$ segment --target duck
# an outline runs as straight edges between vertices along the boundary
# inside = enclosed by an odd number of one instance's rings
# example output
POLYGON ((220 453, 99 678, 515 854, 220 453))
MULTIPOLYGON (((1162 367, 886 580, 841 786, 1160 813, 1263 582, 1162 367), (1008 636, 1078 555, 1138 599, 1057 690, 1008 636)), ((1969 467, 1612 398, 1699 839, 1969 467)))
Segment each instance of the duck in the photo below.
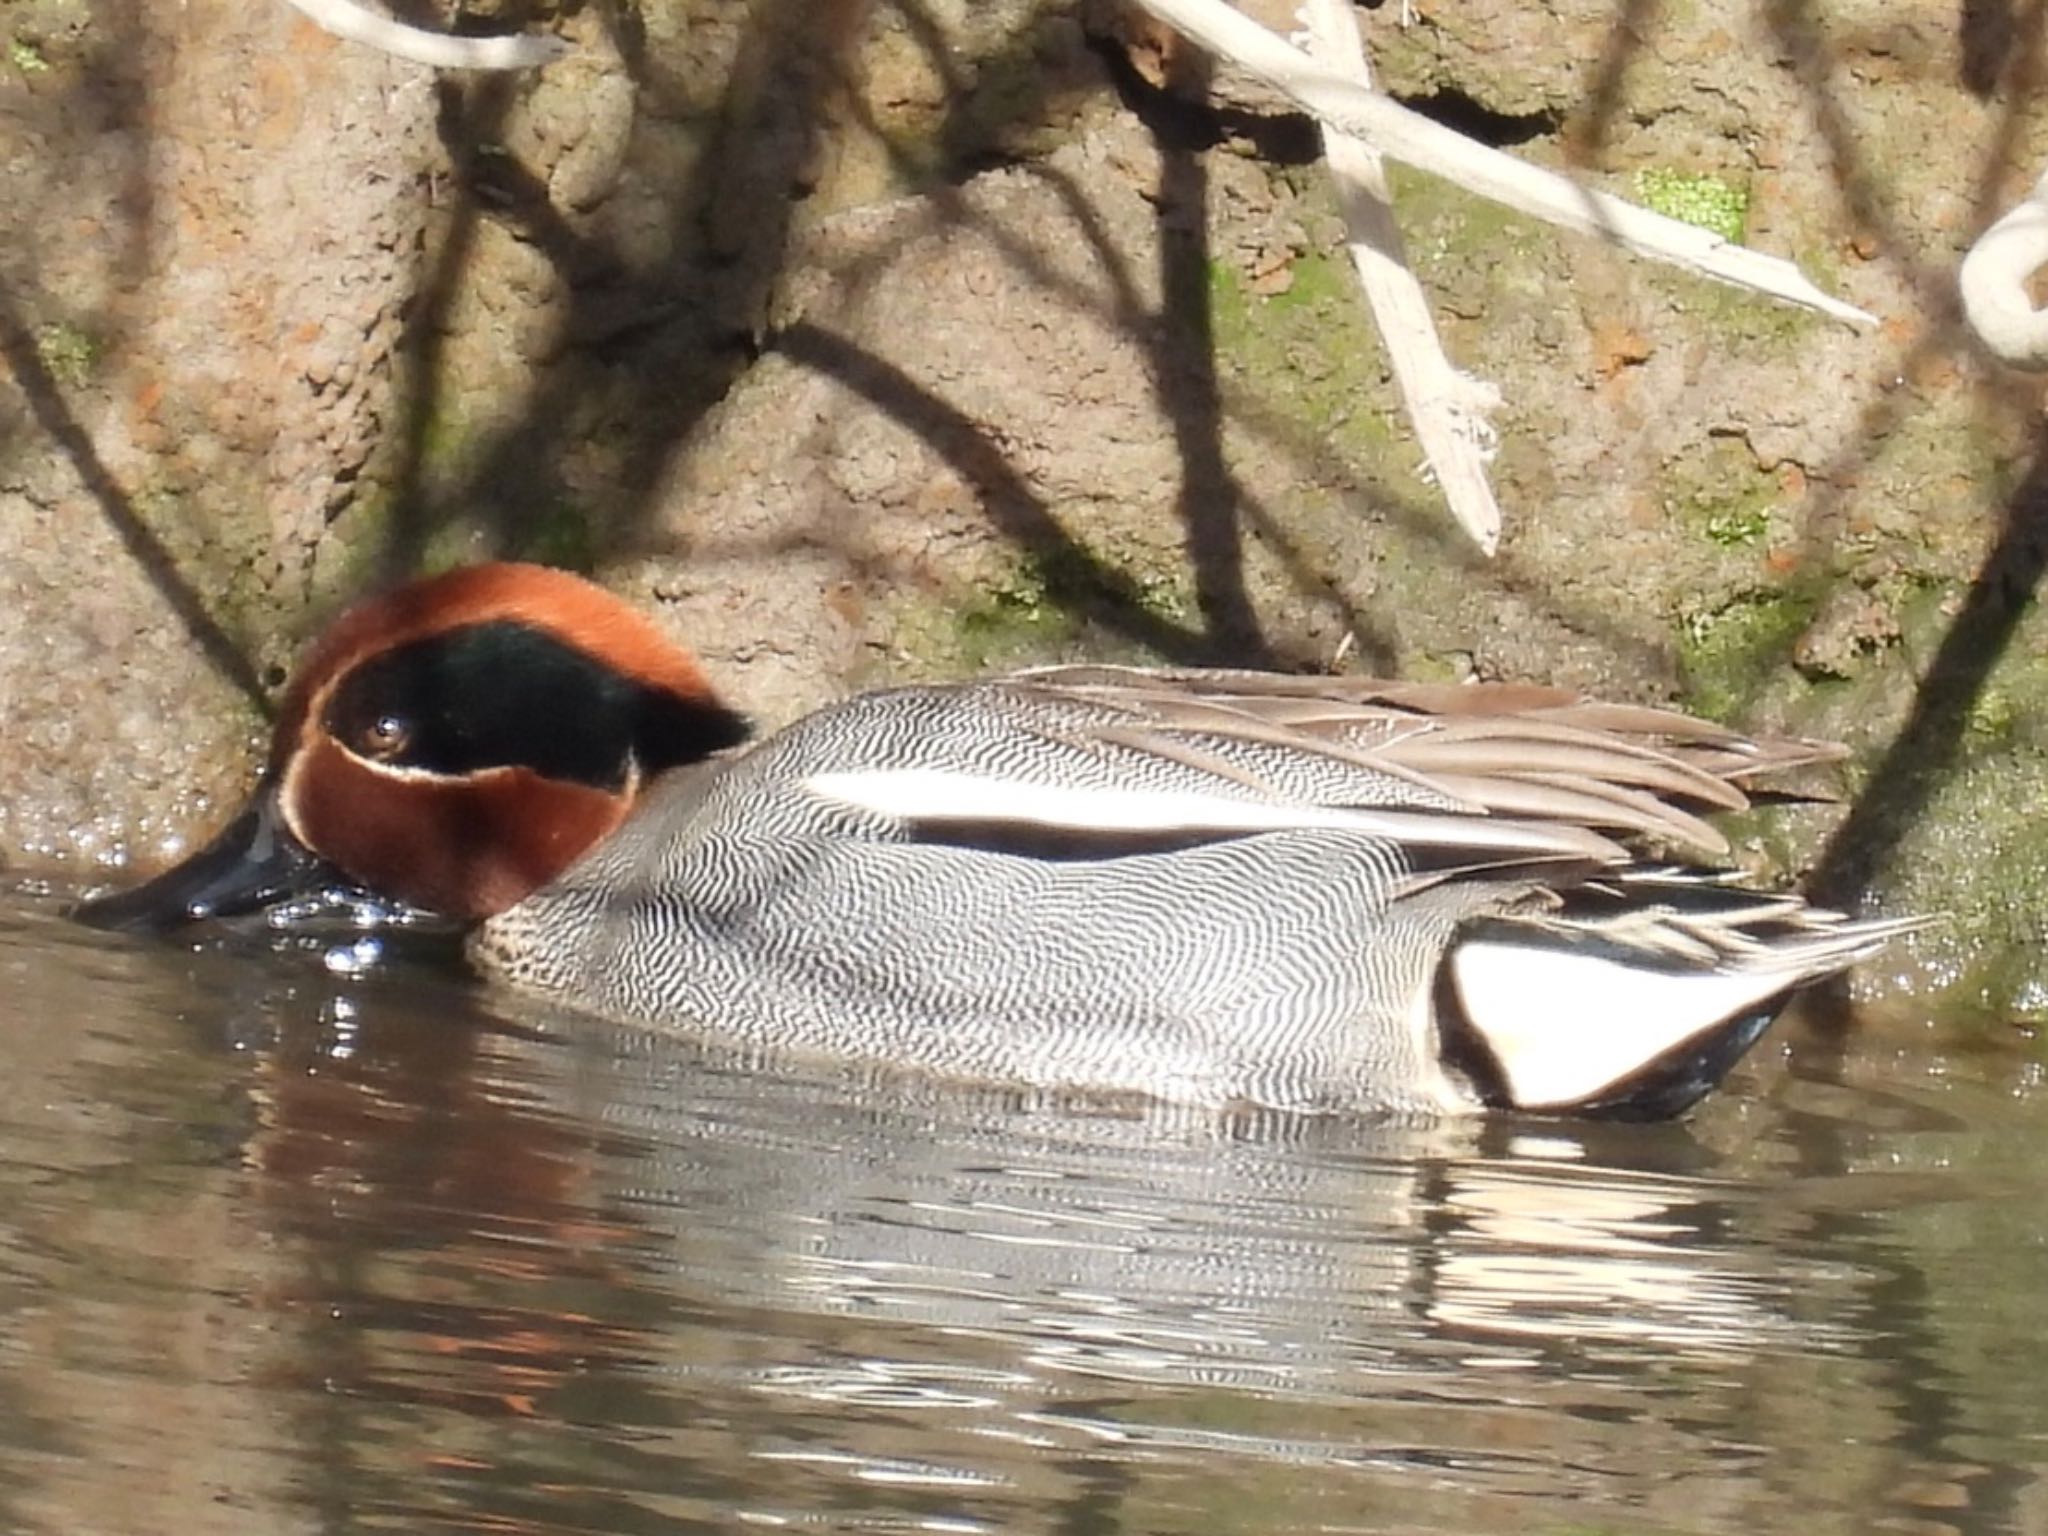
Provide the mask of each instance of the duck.
POLYGON ((687 1031, 759 1048, 1054 1093, 1132 1095, 1186 1105, 1427 1116, 1489 1113, 1654 1119, 1683 1113, 1718 1083, 1799 990, 1868 958, 1916 919, 1852 918, 1734 876, 1712 814, 1742 810, 1794 771, 1844 755, 1829 742, 1757 737, 1676 711, 1513 682, 1432 683, 1226 669, 1074 664, 856 693, 763 735, 719 697, 700 662, 627 601, 569 572, 504 561, 426 576, 350 608, 313 645, 281 696, 269 759, 247 807, 211 843, 143 885, 83 902, 74 915, 99 929, 161 934, 287 905, 318 889, 354 891, 463 925, 467 960, 488 982, 631 1025, 687 1031))

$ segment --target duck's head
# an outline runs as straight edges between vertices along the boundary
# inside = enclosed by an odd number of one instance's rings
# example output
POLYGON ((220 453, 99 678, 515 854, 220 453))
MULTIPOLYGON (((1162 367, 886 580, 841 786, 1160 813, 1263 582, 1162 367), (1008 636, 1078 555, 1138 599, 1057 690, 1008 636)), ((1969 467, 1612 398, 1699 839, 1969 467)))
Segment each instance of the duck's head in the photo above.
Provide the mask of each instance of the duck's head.
POLYGON ((452 919, 475 920, 506 909, 558 874, 620 824, 647 778, 733 747, 745 738, 747 722, 719 702, 696 662, 624 602, 578 577, 536 566, 492 563, 421 580, 352 608, 325 632, 298 670, 282 701, 268 766, 248 808, 213 843, 139 888, 82 904, 76 916, 104 928, 159 931, 204 918, 247 912, 338 884, 452 919))

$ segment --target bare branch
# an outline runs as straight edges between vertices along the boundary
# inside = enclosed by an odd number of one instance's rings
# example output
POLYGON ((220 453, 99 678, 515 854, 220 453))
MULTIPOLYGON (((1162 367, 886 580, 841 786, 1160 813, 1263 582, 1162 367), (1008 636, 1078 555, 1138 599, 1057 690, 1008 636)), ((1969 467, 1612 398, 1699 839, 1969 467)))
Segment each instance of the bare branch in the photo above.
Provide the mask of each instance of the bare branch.
MULTIPOLYGON (((1409 264, 1393 211, 1380 154, 1365 141, 1324 124, 1325 154, 1346 226, 1354 265, 1379 327, 1420 444, 1454 517, 1486 555, 1497 549, 1502 517, 1486 473, 1494 436, 1487 413, 1501 403, 1493 385, 1458 371, 1443 351, 1427 298, 1409 264)), ((1369 88, 1372 78, 1351 0, 1307 0, 1303 12, 1317 58, 1369 88)))
POLYGON ((1371 143, 1378 151, 1521 212, 1574 231, 1608 240, 1634 252, 1806 307, 1859 326, 1875 326, 1876 317, 1817 288, 1793 263, 1730 243, 1712 232, 1662 216, 1471 140, 1399 105, 1384 95, 1328 69, 1223 0, 1137 0, 1142 7, 1209 50, 1223 56, 1276 87, 1328 126, 1371 143))
POLYGON ((399 58, 437 68, 495 70, 536 68, 568 53, 571 45, 554 36, 513 35, 493 37, 458 37, 417 28, 377 14, 353 0, 285 0, 289 4, 330 33, 399 58))

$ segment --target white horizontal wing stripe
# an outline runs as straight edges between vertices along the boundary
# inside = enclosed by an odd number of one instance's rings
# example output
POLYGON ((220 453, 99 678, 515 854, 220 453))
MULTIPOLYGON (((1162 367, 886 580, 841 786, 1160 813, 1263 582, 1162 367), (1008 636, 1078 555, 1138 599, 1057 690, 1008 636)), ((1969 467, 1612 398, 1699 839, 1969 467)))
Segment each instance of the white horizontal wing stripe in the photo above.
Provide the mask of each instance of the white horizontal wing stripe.
POLYGON ((954 821, 1026 824, 1103 833, 1242 832, 1314 828, 1341 829, 1420 846, 1463 848, 1624 862, 1625 852, 1614 842, 1584 829, 1423 810, 1379 810, 1275 803, 1193 793, 1105 788, 1070 788, 933 769, 897 769, 821 773, 806 778, 803 787, 822 798, 913 823, 954 821))

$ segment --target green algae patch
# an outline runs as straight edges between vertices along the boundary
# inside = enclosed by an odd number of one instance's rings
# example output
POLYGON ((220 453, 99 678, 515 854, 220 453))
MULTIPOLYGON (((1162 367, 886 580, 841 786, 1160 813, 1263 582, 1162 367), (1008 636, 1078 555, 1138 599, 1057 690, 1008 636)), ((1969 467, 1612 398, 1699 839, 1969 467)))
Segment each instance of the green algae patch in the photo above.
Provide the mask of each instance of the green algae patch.
MULTIPOLYGON (((1295 205, 1309 245, 1275 268, 1264 246, 1260 264, 1248 263, 1238 249, 1208 267, 1208 297, 1213 346, 1227 410, 1234 426, 1312 467, 1315 483, 1347 494, 1362 493, 1383 504, 1412 503, 1443 523, 1441 492, 1427 477, 1383 344, 1346 247, 1335 239, 1342 227, 1326 190, 1317 183, 1295 205)), ((1579 324, 1577 315, 1559 312, 1556 282, 1564 259, 1560 242, 1544 227, 1432 177, 1390 166, 1389 173, 1407 250, 1429 296, 1453 364, 1483 378, 1511 377, 1550 358, 1579 324)), ((1517 416, 1510 407, 1498 423, 1510 438, 1517 416)))
POLYGON ((1918 1021, 1958 1047, 1983 1038, 1986 1019, 2048 1019, 2048 822, 2041 817, 2043 783, 2048 783, 2048 619, 2030 609, 2009 646, 1967 699, 1925 694, 1924 670, 1954 624, 1954 583, 1915 588, 1898 597, 1899 640, 1867 654, 1850 675, 1817 679, 1793 664, 1794 653, 1850 587, 1819 581, 1751 592, 1685 617, 1676 635, 1689 708, 1710 717, 1849 745, 1851 760, 1799 786, 1839 794, 1842 802, 1763 807, 1718 821, 1749 865, 1785 877, 1817 867, 1856 872, 1854 886, 1826 891, 1828 898, 1873 914, 1928 916, 1932 926, 1891 944, 1853 977, 1859 999, 1909 1005, 1918 1021))
MULTIPOLYGON (((1984 1012, 2048 1019, 2048 829, 2043 810, 2043 785, 2048 783, 2048 658, 2039 648, 2048 629, 2039 613, 2031 613, 2019 639, 1978 687, 1947 756, 1893 765, 1894 785, 1866 779, 1865 793, 1884 793, 1900 784, 1930 783, 1924 803, 1903 827, 1895 845, 1881 850, 1880 886, 1886 909, 1940 914, 1942 921, 1914 943, 1923 968, 1918 988, 1964 1017, 1982 1019, 1984 1012)), ((1873 751, 1867 756, 1873 768, 1884 759, 1873 751)))
MULTIPOLYGON (((1927 913, 1938 921, 1910 944, 1916 965, 1901 991, 1935 1008, 1936 1023, 1980 1026, 1985 1015, 2048 1018, 2048 950, 2044 950, 2042 912, 2048 912, 2048 830, 2039 813, 2042 783, 2048 780, 2048 756, 2030 748, 1966 750, 1963 761, 1942 772, 1940 783, 1891 846, 1882 850, 1877 892, 1884 911, 1927 913)), ((1866 783, 1865 793, 1881 793, 1886 786, 1866 783)))
POLYGON ((558 497, 522 515, 505 540, 504 556, 589 575, 597 568, 600 542, 595 519, 583 505, 565 497, 558 497))
POLYGON ((2019 704, 2007 690, 1988 683, 1973 700, 1965 722, 1965 729, 1972 744, 1980 748, 1998 749, 2014 745, 2018 737, 2022 714, 2019 704))
POLYGON ((1293 435, 1332 447, 1358 471, 1378 472, 1396 436, 1393 401, 1378 337, 1345 256, 1308 253, 1293 259, 1286 288, 1270 294, 1258 294, 1235 265, 1212 261, 1209 271, 1210 314, 1216 350, 1227 379, 1246 399, 1233 400, 1232 408, 1283 422, 1293 435))
POLYGON ((1711 720, 1735 722, 1785 673, 1793 647, 1819 608, 1819 593, 1805 588, 1780 588, 1745 593, 1720 607, 1683 616, 1676 637, 1687 707, 1711 720))
MULTIPOLYGON (((1467 191, 1439 177, 1394 164, 1389 167, 1389 183, 1411 258, 1424 270, 1444 265, 1467 267, 1477 261, 1481 273, 1505 256, 1525 256, 1540 243, 1550 243, 1554 236, 1538 222, 1517 214, 1495 201, 1467 191)), ((1424 273, 1433 293, 1439 274, 1424 273)))
POLYGON ((1661 294, 1674 310, 1737 358, 1794 358, 1836 323, 1816 310, 1770 298, 1741 287, 1662 265, 1643 268, 1641 282, 1661 294))
POLYGON ((1065 548, 1026 555, 970 595, 928 598, 905 605, 895 616, 895 642, 921 670, 943 675, 971 674, 1050 662, 1083 650, 1098 660, 1158 661, 1124 636, 1149 624, 1183 625, 1196 607, 1184 575, 1146 570, 1139 560, 1118 562, 1065 548))
MULTIPOLYGON (((2048 1017, 2048 822, 2041 814, 2048 775, 2048 618, 2030 604, 2006 647, 1965 697, 1955 691, 1971 683, 1954 677, 1928 682, 1927 670, 1953 630, 1964 583, 1918 584, 1897 598, 1898 640, 1865 656, 1851 675, 1814 683, 1785 665, 1771 671, 1768 645, 1748 658, 1753 669, 1744 678, 1740 641, 1773 627, 1754 612, 1730 616, 1725 633, 1710 633, 1704 684, 1731 698, 1745 687, 1768 695, 1745 700, 1744 716, 1787 733, 1848 744, 1850 762, 1818 779, 1843 797, 1843 804, 1775 808, 1783 835, 1745 844, 1780 872, 1831 866, 1849 884, 1822 891, 1831 900, 1880 914, 1928 916, 1932 927, 1896 942, 1854 974, 1858 997, 1907 1005, 1917 1020, 1958 1045, 1982 1038, 1987 1018, 2048 1017)), ((1821 593, 1839 600, 1840 584, 1821 593)))
POLYGON ((15 70, 24 75, 35 75, 49 72, 52 66, 40 47, 32 41, 17 36, 10 39, 7 50, 9 62, 15 70))
POLYGON ((1709 231, 1732 244, 1743 242, 1750 202, 1749 189, 1715 175, 1652 167, 1638 170, 1632 179, 1633 196, 1639 203, 1659 214, 1709 231))
MULTIPOLYGON (((1815 310, 1766 297, 1743 288, 1655 263, 1643 268, 1643 280, 1664 294, 1675 309, 1690 316, 1715 338, 1761 352, 1793 350, 1832 323, 1815 310)), ((1656 213, 1705 230, 1732 244, 1743 244, 1752 200, 1749 187, 1712 174, 1648 167, 1635 172, 1628 187, 1636 202, 1656 213)), ((1796 258, 1801 269, 1825 291, 1839 292, 1841 271, 1832 253, 1803 249, 1796 258)))
POLYGON ((43 365, 58 382, 72 389, 84 388, 91 380, 104 352, 96 338, 80 328, 67 322, 53 322, 39 327, 35 334, 36 352, 43 365))
POLYGON ((1058 650, 1077 635, 1080 626, 1073 608, 1057 599, 1040 564, 1026 561, 1005 580, 990 586, 951 613, 949 654, 974 672, 1015 664, 1033 656, 1058 650))
POLYGON ((1723 548, 1749 547, 1761 543, 1769 528, 1768 503, 1739 503, 1707 511, 1702 522, 1702 532, 1709 541, 1723 548))
POLYGON ((1665 512, 1683 528, 1723 550, 1759 547, 1768 536, 1781 489, 1775 477, 1760 469, 1746 446, 1738 438, 1709 437, 1701 448, 1664 466, 1661 499, 1665 512))

